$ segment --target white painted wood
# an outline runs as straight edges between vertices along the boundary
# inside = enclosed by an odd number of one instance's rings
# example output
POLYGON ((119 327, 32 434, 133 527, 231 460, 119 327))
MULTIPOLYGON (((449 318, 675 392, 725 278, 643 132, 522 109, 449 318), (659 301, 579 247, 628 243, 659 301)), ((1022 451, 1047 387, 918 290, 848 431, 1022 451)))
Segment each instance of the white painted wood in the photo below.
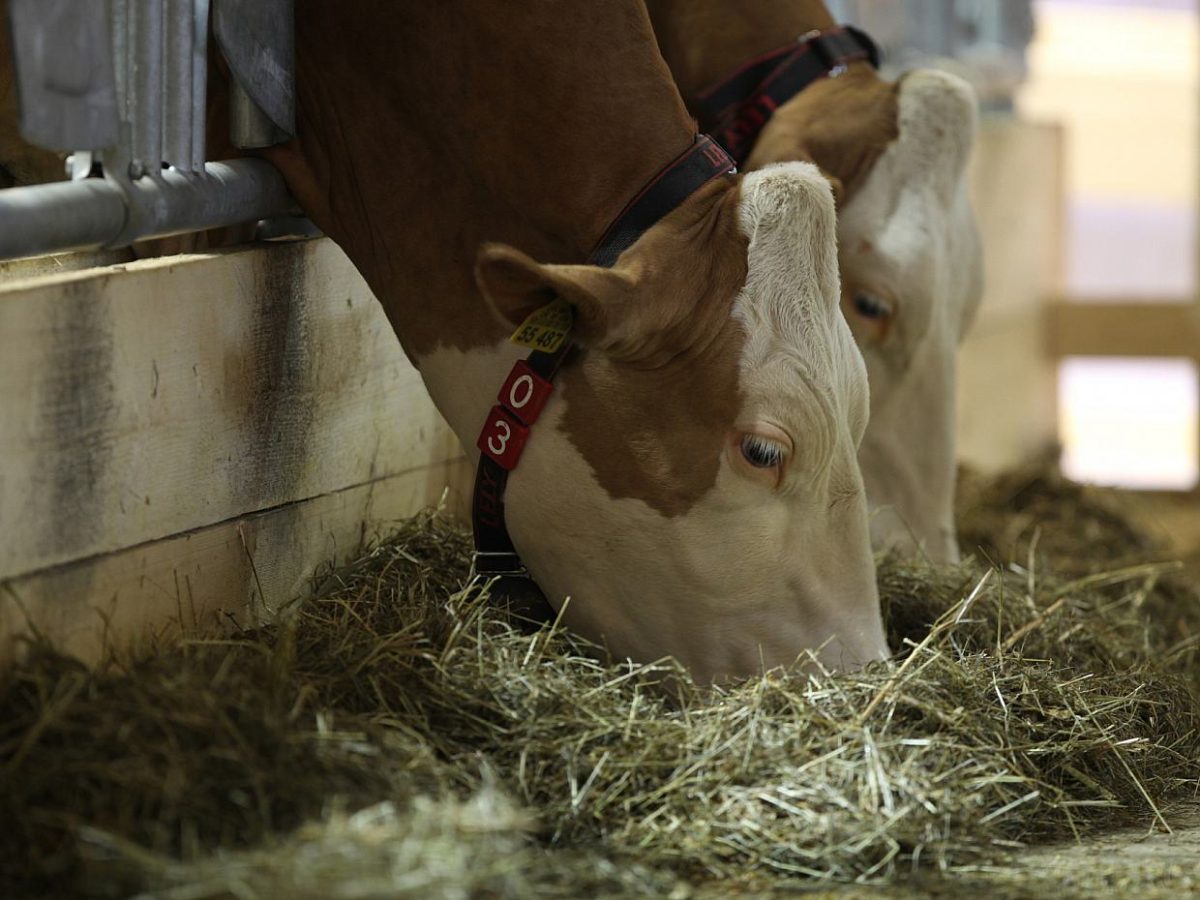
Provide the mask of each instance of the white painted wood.
POLYGON ((328 239, 137 262, 0 284, 0 579, 31 573, 416 469, 436 467, 460 457, 461 451, 404 355, 380 307, 344 255, 328 239))
POLYGON ((447 502, 450 509, 466 509, 471 466, 465 459, 427 466, 263 512, 242 516, 209 527, 0 582, 0 668, 19 654, 31 626, 65 650, 93 663, 107 646, 122 647, 145 636, 184 631, 213 631, 228 615, 240 623, 249 623, 310 590, 312 574, 330 563, 344 563, 355 557, 365 541, 388 534, 399 520, 439 501, 443 485, 457 485, 447 502))

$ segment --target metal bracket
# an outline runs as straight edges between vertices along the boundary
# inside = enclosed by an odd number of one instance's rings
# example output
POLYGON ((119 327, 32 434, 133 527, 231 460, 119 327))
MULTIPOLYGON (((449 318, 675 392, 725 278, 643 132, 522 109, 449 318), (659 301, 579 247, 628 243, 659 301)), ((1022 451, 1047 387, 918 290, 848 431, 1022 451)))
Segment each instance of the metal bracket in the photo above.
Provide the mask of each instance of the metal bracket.
POLYGON ((115 144, 119 137, 117 96, 107 3, 90 0, 9 0, 9 15, 20 110, 19 127, 22 138, 35 145, 53 151, 97 149, 115 144))

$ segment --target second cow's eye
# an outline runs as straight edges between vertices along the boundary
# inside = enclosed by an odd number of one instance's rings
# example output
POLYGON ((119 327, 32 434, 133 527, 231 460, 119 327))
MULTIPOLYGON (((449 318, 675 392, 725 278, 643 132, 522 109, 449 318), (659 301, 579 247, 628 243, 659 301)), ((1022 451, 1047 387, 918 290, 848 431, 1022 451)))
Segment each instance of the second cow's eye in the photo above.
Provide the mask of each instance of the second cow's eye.
POLYGON ((853 296, 853 302, 856 312, 864 318, 874 320, 882 320, 892 316, 892 309, 888 303, 876 296, 866 292, 858 291, 853 296))

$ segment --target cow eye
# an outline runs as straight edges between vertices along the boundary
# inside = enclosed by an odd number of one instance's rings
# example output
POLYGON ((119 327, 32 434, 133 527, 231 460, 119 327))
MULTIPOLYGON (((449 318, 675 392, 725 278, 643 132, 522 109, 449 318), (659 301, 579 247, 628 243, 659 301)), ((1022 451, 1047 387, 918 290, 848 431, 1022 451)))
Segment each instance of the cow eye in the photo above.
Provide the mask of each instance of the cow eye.
POLYGON ((892 315, 891 307, 887 302, 874 295, 860 291, 853 294, 853 304, 857 313, 864 318, 872 320, 880 320, 888 318, 892 315))
POLYGON ((748 434, 743 436, 740 445, 741 453, 744 459, 753 467, 761 469, 775 468, 783 464, 785 453, 783 448, 778 444, 759 435, 748 434))

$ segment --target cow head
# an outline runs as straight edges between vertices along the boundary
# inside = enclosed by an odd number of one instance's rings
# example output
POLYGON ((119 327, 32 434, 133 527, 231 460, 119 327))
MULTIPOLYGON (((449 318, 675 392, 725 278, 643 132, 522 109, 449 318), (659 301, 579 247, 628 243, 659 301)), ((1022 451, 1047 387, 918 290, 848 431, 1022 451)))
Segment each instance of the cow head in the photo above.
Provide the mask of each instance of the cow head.
POLYGON ((955 469, 955 358, 957 346, 971 322, 982 292, 981 248, 967 195, 965 171, 976 128, 976 103, 970 87, 959 78, 934 70, 910 72, 893 85, 864 70, 815 85, 781 108, 761 137, 749 164, 758 166, 776 159, 814 158, 842 196, 838 228, 843 310, 866 361, 871 385, 871 423, 859 454, 872 511, 872 533, 878 545, 920 546, 935 560, 956 560, 958 555, 953 516, 955 469))
POLYGON ((489 303, 510 328, 545 303, 561 297, 573 305, 580 356, 564 370, 507 486, 507 523, 517 549, 552 603, 571 597, 564 619, 571 628, 606 644, 614 654, 647 661, 673 654, 703 682, 792 663, 804 649, 814 649, 828 668, 847 668, 886 656, 868 529, 866 502, 856 455, 868 416, 867 373, 839 307, 834 208, 829 185, 810 164, 794 163, 711 184, 642 236, 612 267, 540 264, 510 248, 492 245, 481 254, 476 278, 489 303))

